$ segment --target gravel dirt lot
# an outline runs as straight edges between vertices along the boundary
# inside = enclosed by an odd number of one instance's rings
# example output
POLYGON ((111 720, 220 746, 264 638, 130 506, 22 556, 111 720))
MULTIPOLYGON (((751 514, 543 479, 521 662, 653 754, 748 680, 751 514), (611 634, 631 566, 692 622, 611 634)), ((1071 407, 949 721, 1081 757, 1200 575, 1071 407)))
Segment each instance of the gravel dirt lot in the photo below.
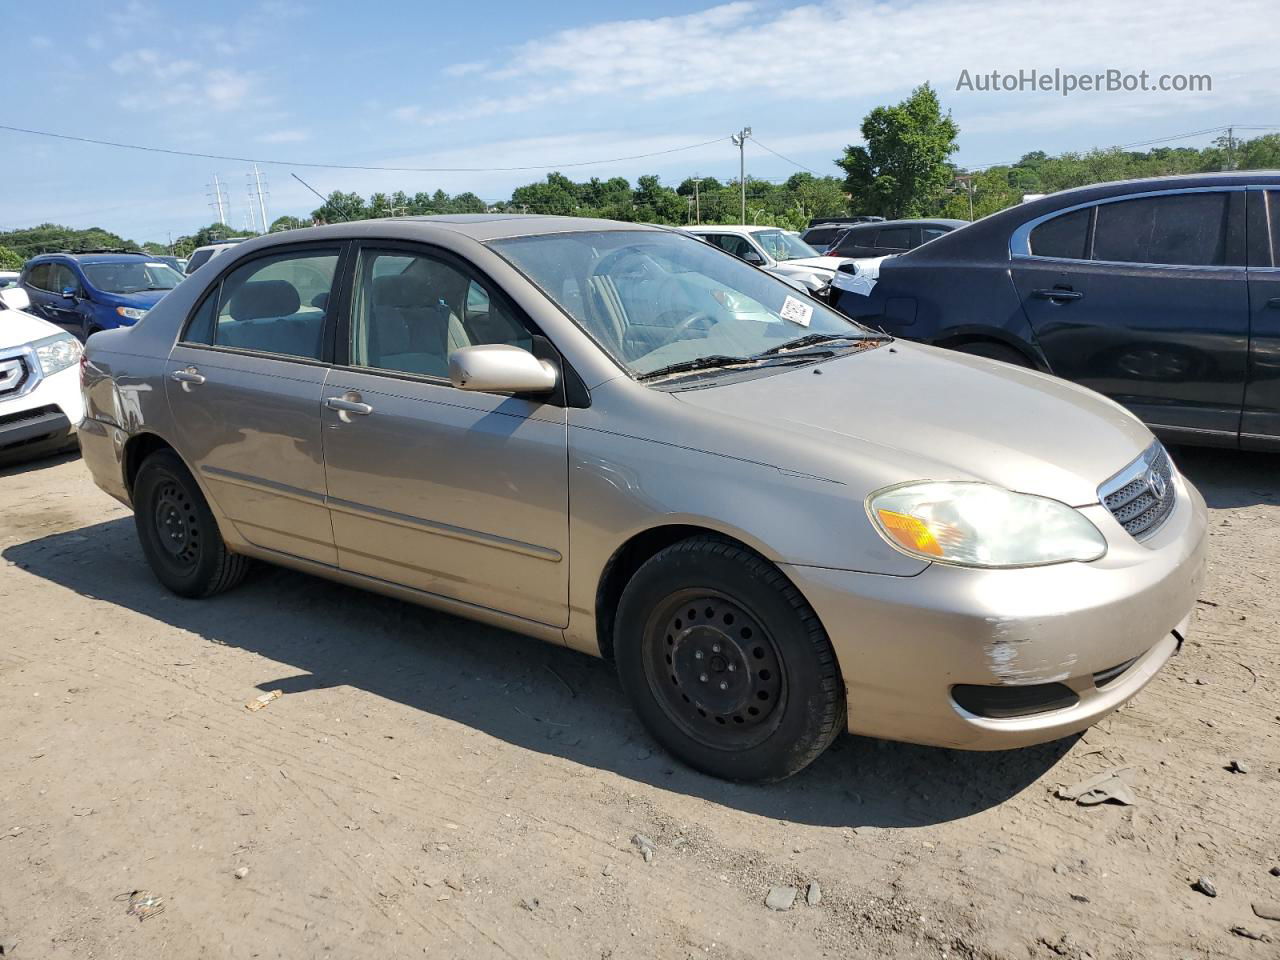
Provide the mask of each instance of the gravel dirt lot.
POLYGON ((1078 739, 1002 754, 970 754, 844 737, 815 766, 787 783, 762 788, 722 783, 679 766, 648 738, 623 702, 610 666, 571 652, 283 570, 260 567, 239 590, 207 602, 169 596, 144 566, 129 513, 95 488, 79 459, 64 457, 0 471, 0 939, 4 959, 233 957, 938 958, 1280 957, 1280 922, 1256 917, 1252 905, 1280 902, 1280 737, 1280 457, 1182 449, 1174 455, 1212 505, 1211 569, 1192 635, 1180 656, 1128 707, 1078 739), (1122 765, 1133 768, 1136 805, 1082 807, 1053 795, 1056 788, 1122 765), (164 897, 163 912, 141 922, 126 911, 136 889, 164 897), (765 896, 778 884, 801 888, 791 910, 770 911, 765 896), (284 695, 253 712, 245 704, 273 689, 284 695), (1191 889, 1201 875, 1213 879, 1216 898, 1191 889), (820 884, 820 903, 806 904, 807 883, 820 884), (649 862, 632 838, 652 840, 649 862))

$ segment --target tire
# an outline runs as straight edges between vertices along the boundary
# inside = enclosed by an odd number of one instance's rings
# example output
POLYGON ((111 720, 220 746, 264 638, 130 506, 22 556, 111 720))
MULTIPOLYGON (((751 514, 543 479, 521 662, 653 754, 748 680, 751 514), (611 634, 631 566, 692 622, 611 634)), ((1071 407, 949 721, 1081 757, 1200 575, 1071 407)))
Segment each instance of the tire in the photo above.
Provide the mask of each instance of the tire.
POLYGON ((1025 355, 1012 347, 992 341, 973 341, 953 347, 955 351, 971 355, 978 356, 1007 363, 1011 365, 1029 369, 1034 369, 1033 365, 1025 355))
POLYGON ((774 566, 741 545, 713 536, 699 536, 666 547, 640 567, 624 589, 617 611, 614 649, 622 687, 647 729, 666 749, 692 767, 721 778, 751 782, 783 780, 804 768, 821 754, 845 727, 844 686, 833 648, 817 616, 797 590, 774 566))
POLYGON ((140 468, 134 486, 134 518, 141 546, 150 566, 161 583, 174 593, 188 598, 203 598, 228 590, 242 580, 250 565, 250 559, 230 552, 221 536, 216 521, 196 482, 178 456, 170 450, 159 450, 147 457, 140 468))

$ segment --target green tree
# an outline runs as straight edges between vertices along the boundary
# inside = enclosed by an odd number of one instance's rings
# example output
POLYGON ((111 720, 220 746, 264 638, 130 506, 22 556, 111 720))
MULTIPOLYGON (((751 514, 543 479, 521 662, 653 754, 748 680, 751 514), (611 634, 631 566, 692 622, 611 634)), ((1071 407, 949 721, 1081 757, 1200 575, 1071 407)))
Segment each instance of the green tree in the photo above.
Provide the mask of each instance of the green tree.
POLYGON ((15 271, 21 269, 24 262, 24 258, 11 248, 6 246, 0 245, 0 269, 15 271))
POLYGON ((273 221, 270 226, 269 232, 274 233, 288 230, 299 229, 310 225, 309 222, 293 216, 284 215, 273 221))
POLYGON ((877 214, 889 217, 917 217, 926 215, 939 206, 952 182, 953 170, 947 159, 957 150, 958 127, 948 112, 943 115, 938 97, 928 83, 916 88, 906 100, 894 106, 879 106, 868 114, 860 127, 866 146, 848 146, 837 164, 846 172, 845 188, 852 198, 852 210, 864 214, 877 214))

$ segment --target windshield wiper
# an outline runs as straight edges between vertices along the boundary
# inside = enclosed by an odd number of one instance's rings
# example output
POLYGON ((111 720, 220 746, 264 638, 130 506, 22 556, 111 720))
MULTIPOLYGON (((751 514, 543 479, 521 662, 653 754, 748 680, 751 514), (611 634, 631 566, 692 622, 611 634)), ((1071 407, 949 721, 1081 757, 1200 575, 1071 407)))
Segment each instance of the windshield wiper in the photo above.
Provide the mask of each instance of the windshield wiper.
POLYGON ((790 340, 763 351, 759 356, 769 356, 776 355, 817 344, 843 340, 860 342, 869 339, 878 339, 860 335, 835 334, 813 333, 790 340))
POLYGON ((712 354, 674 363, 664 366, 637 376, 637 380, 644 381, 656 379, 670 375, 706 369, 714 369, 735 365, 752 363, 756 358, 712 354))

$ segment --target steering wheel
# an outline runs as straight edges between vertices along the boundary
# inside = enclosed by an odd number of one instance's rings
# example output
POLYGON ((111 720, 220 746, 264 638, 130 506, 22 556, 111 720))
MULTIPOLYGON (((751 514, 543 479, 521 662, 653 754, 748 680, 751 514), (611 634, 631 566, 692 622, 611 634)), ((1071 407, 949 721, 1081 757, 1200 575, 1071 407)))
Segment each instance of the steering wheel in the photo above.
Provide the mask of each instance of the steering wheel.
POLYGON ((673 327, 667 341, 669 343, 677 342, 691 328, 700 321, 705 321, 708 330, 718 322, 708 311, 698 310, 683 319, 673 327))

